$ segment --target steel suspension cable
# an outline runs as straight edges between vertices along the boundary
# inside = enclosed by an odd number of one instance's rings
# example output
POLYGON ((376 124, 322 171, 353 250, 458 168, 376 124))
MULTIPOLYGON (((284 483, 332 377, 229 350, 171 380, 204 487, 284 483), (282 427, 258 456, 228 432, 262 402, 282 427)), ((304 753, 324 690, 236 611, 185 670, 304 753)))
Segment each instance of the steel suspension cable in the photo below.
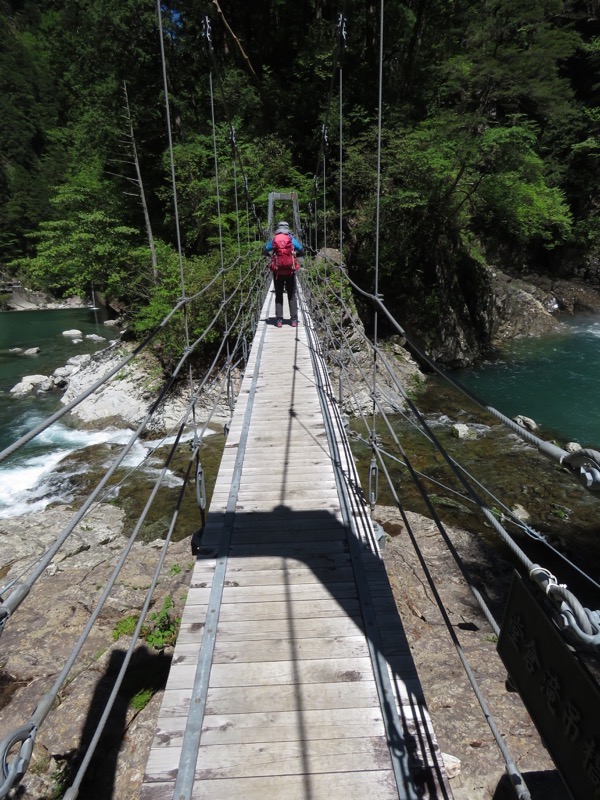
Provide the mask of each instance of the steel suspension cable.
MULTIPOLYGON (((4 600, 0 600, 0 636, 8 619, 28 595, 33 584, 43 573, 50 562, 76 526, 81 521, 112 475, 120 465, 133 445, 142 434, 154 414, 174 384, 178 374, 196 348, 206 337, 215 325, 223 308, 224 303, 213 319, 208 325, 203 332, 185 352, 174 370, 163 386, 157 398, 151 406, 148 412, 119 455, 111 465, 97 486, 88 496, 80 508, 73 516, 52 547, 46 552, 29 579, 25 582, 14 587, 10 596, 4 600)), ((228 302, 241 290, 239 284, 230 295, 228 302)), ((225 342, 223 340, 218 352, 222 351, 225 342)))
MULTIPOLYGON (((455 632, 441 598, 434 583, 405 513, 393 486, 391 478, 377 448, 377 455, 386 476, 395 500, 401 513, 424 572, 431 586, 435 599, 465 672, 504 760, 506 765, 506 770, 512 785, 517 795, 520 800, 530 800, 530 794, 522 775, 515 763, 499 730, 455 632)), ((467 583, 481 607, 493 630, 498 633, 499 629, 490 611, 478 590, 473 585, 452 542, 447 535, 439 518, 431 505, 435 520, 467 583)), ((380 407, 380 411, 387 423, 386 415, 380 407)))
MULTIPOLYGON (((384 356, 380 352, 380 358, 405 401, 427 434, 429 438, 444 458, 452 471, 472 498, 488 522, 527 570, 529 576, 559 608, 562 624, 582 642, 594 646, 600 645, 600 612, 585 609, 573 594, 567 590, 565 586, 559 585, 555 577, 545 569, 533 563, 520 547, 516 543, 477 494, 464 475, 439 442, 412 401, 408 396, 384 356)), ((376 402, 376 388, 373 393, 373 402, 376 402)))
MULTIPOLYGON (((30 727, 29 738, 23 739, 19 762, 20 769, 27 768, 29 762, 30 750, 36 738, 38 730, 51 711, 59 692, 74 664, 114 585, 137 538, 140 529, 154 499, 174 454, 183 428, 183 424, 169 455, 166 464, 156 481, 143 513, 131 534, 123 551, 92 613, 71 653, 50 690, 43 696, 25 727, 30 727)), ((8 741, 13 739, 15 734, 11 734, 0 743, 0 754, 3 764, 7 762, 8 752, 5 748, 8 741)), ((7 779, 14 776, 10 770, 3 776, 5 781, 0 792, 0 797, 5 797, 12 785, 7 785, 7 779)), ((109 703, 108 713, 106 709, 95 735, 101 733, 113 703, 109 703)), ((140 618, 138 625, 140 630, 144 618, 140 618)), ((87 762, 85 758, 84 763, 87 767, 87 762)), ((72 797, 78 796, 73 793, 72 797)))
MULTIPOLYGON (((59 690, 64 683, 92 628, 99 615, 134 543, 150 508, 174 454, 189 416, 195 405, 195 397, 192 396, 182 419, 178 433, 164 468, 156 480, 154 488, 128 542, 98 603, 53 687, 41 700, 32 716, 31 721, 10 734, 0 743, 0 761, 2 765, 4 783, 0 788, 0 797, 4 797, 9 789, 24 772, 28 765, 37 731, 50 712, 59 690), (7 756, 16 742, 22 742, 19 757, 9 766, 7 756)), ((203 385, 218 362, 225 342, 224 338, 208 372, 203 381, 203 385)), ((109 708, 103 716, 100 724, 104 727, 109 708)), ((232 324, 234 326, 241 312, 241 305, 232 324)), ((94 740, 100 735, 97 728, 94 740)))
POLYGON ((222 103, 224 108, 236 156, 237 156, 243 177, 243 182, 247 207, 252 209, 252 213, 255 221, 256 226, 260 231, 261 225, 256 210, 256 206, 252 201, 249 191, 249 187, 246 170, 243 163, 241 152, 237 145, 233 124, 233 118, 227 101, 223 83, 214 51, 212 40, 212 31, 209 17, 205 16, 203 21, 204 35, 212 65, 211 76, 213 71, 216 76, 222 103))
POLYGON ((493 407, 487 404, 474 393, 439 367, 408 335, 382 302, 381 298, 367 292, 348 277, 349 283, 357 292, 371 301, 378 309, 382 311, 395 329, 408 341, 412 350, 418 355, 419 359, 442 377, 477 405, 497 418, 521 438, 538 449, 542 454, 555 461, 562 466, 567 467, 571 473, 582 485, 593 491, 600 491, 600 452, 587 448, 571 453, 550 442, 544 441, 493 407))
MULTIPOLYGON (((382 124, 383 108, 383 65, 384 31, 384 0, 380 0, 380 22, 378 108, 377 145, 376 194, 375 247, 375 263, 374 292, 375 296, 379 297, 379 264, 381 179, 382 124)), ((373 517, 377 498, 376 486, 377 482, 377 465, 375 457, 376 435, 376 412, 375 395, 377 383, 377 351, 376 347, 378 342, 378 315, 376 310, 374 315, 373 326, 373 334, 375 347, 373 351, 373 369, 372 388, 373 394, 372 417, 372 456, 369 474, 369 500, 373 517)))
MULTIPOLYGON (((171 123, 169 93, 167 75, 162 22, 161 0, 157 0, 157 11, 160 43, 163 84, 165 96, 165 107, 169 152, 172 189, 178 258, 180 271, 180 280, 182 300, 186 299, 186 290, 181 239, 174 154, 171 123)), ((188 308, 186 303, 184 307, 184 338, 186 351, 190 346, 188 308)), ((191 393, 193 386, 191 360, 188 364, 188 376, 191 393)), ((193 415, 194 430, 196 427, 195 409, 193 415)), ((224 267, 223 261, 220 268, 224 267)))
MULTIPOLYGON (((344 259, 343 250, 343 143, 343 50, 339 60, 339 165, 338 169, 339 189, 339 256, 340 270, 343 270, 344 259)), ((346 36, 346 22, 344 14, 342 12, 338 18, 338 23, 340 31, 341 40, 345 46, 346 36)), ((343 315, 342 304, 341 306, 343 281, 342 276, 340 276, 340 328, 342 327, 343 315)), ((339 389, 340 406, 341 407, 343 391, 340 372, 339 389)))
POLYGON ((531 800, 531 796, 522 774, 515 763, 501 733, 496 724, 494 718, 472 670, 445 607, 434 580, 430 572, 410 523, 396 493, 384 463, 382 461, 382 467, 388 478, 395 501, 398 507, 416 553, 450 637, 485 718, 505 762, 507 771, 512 787, 520 800, 531 800))

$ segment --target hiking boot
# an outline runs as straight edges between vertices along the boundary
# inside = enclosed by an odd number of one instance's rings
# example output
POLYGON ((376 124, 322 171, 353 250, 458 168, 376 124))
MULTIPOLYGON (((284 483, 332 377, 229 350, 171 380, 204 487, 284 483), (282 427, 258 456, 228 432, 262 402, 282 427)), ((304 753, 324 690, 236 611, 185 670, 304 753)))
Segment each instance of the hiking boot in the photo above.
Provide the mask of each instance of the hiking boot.
POLYGON ((281 328, 282 328, 283 324, 283 320, 281 319, 277 319, 276 323, 276 327, 281 328))
POLYGON ((296 326, 297 328, 297 320, 293 319, 291 321, 291 327, 295 328, 296 326))

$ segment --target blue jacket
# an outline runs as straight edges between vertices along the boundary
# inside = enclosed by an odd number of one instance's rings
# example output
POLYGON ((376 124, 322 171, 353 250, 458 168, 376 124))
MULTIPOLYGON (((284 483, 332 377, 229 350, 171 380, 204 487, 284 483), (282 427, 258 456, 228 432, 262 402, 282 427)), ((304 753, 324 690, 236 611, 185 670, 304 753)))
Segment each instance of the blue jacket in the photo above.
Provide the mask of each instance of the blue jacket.
MULTIPOLYGON (((291 233, 292 239, 292 243, 297 255, 302 255, 303 249, 302 245, 298 241, 291 233)), ((273 248, 273 238, 265 245, 264 249, 265 253, 270 254, 273 248)))

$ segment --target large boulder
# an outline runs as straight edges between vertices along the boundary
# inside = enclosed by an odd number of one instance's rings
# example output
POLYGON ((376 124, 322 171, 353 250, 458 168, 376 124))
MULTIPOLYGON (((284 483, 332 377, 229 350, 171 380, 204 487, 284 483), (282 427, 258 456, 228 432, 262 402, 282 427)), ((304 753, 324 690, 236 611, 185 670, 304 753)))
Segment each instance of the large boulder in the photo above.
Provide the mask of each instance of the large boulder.
POLYGON ((37 375, 32 375, 24 376, 19 383, 14 386, 9 392, 16 395, 24 395, 29 393, 43 384, 48 380, 48 376, 36 374, 37 375))
MULTIPOLYGON (((133 362, 123 368, 92 394, 74 408, 72 413, 82 422, 95 425, 100 422, 121 421, 130 426, 137 426, 147 413, 149 401, 142 384, 144 377, 133 362)), ((127 353, 123 348, 103 350, 86 359, 69 359, 68 363, 77 367, 70 377, 68 387, 60 402, 66 404, 73 400, 113 369, 127 353)))
POLYGON ((511 277, 496 269, 490 269, 491 287, 493 294, 493 300, 489 315, 489 328, 490 344, 497 345, 504 341, 520 336, 544 334, 562 328, 561 323, 551 314, 559 308, 556 298, 552 293, 519 279, 511 277))

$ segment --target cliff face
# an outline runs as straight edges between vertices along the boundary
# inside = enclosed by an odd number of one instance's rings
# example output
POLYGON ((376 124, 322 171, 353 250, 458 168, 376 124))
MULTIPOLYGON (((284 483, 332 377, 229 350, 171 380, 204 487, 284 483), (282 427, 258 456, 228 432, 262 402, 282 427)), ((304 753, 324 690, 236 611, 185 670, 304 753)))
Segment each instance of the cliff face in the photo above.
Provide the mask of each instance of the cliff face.
POLYGON ((446 299, 425 315, 423 309, 409 308, 408 313, 412 320, 406 327, 420 342, 435 361, 450 367, 470 366, 506 341, 519 336, 540 335, 559 329, 563 323, 554 315, 558 312, 575 313, 600 312, 600 294, 596 288, 582 281, 569 281, 548 276, 528 275, 524 278, 512 277, 495 268, 472 264, 456 271, 450 278, 438 276, 440 295, 446 299))

